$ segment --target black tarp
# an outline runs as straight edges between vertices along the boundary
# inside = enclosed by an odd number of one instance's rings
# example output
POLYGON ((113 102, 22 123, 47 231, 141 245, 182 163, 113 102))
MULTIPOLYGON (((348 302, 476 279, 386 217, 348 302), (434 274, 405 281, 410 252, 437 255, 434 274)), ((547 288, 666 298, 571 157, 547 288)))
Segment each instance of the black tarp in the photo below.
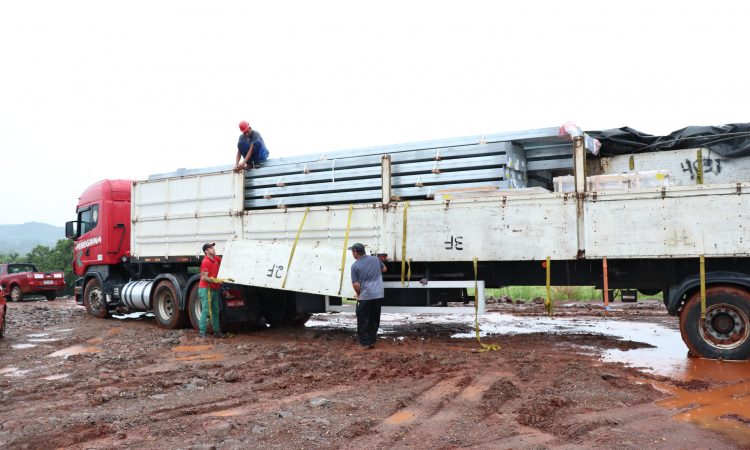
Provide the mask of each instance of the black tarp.
POLYGON ((750 123, 739 123, 716 126, 689 126, 673 132, 665 136, 655 136, 640 132, 628 127, 598 131, 585 132, 601 142, 600 156, 609 156, 647 152, 704 147, 724 157, 735 157, 750 156, 750 123))

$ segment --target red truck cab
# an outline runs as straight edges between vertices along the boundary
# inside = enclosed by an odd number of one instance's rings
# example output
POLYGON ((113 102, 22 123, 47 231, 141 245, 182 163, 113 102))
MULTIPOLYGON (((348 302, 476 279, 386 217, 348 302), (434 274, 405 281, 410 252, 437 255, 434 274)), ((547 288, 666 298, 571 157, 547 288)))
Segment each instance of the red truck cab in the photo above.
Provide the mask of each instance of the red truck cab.
MULTIPOLYGON (((130 255, 130 205, 132 180, 102 180, 88 187, 81 196, 76 209, 77 219, 66 223, 66 237, 75 240, 73 264, 74 273, 79 277, 83 277, 88 273, 97 273, 101 284, 107 280, 109 267, 118 265, 130 255)), ((75 287, 76 300, 80 302, 83 287, 77 283, 75 287)))
POLYGON ((57 292, 65 288, 64 275, 64 271, 38 272, 36 267, 30 263, 7 263, 5 264, 0 264, 0 285, 4 290, 6 295, 13 301, 21 301, 24 295, 43 295, 49 300, 56 298, 57 292))
POLYGON ((79 199, 77 207, 77 220, 66 223, 66 237, 75 240, 73 269, 77 276, 83 276, 91 265, 100 265, 104 266, 118 264, 123 256, 129 255, 130 249, 130 197, 132 182, 128 180, 104 180, 94 184, 85 190, 79 199))

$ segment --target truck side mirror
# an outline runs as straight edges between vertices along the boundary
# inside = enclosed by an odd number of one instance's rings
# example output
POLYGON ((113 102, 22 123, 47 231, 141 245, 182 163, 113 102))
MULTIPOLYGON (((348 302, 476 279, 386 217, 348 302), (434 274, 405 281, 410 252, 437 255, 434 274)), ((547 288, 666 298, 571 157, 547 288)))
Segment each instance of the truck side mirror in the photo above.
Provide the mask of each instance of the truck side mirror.
POLYGON ((76 221, 68 221, 65 225, 65 234, 66 238, 71 239, 75 239, 79 237, 78 232, 78 222, 76 221))

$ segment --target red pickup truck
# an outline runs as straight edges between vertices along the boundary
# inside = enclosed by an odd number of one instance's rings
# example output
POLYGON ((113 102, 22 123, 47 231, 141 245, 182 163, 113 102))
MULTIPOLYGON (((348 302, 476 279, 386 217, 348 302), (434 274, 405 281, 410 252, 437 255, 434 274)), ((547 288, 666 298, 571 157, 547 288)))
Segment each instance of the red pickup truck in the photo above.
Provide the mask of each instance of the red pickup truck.
POLYGON ((64 289, 65 285, 63 271, 54 271, 45 273, 39 272, 33 264, 29 263, 8 263, 4 264, 0 264, 0 285, 3 289, 8 299, 16 302, 22 300, 24 295, 43 295, 49 300, 55 299, 58 291, 64 289))

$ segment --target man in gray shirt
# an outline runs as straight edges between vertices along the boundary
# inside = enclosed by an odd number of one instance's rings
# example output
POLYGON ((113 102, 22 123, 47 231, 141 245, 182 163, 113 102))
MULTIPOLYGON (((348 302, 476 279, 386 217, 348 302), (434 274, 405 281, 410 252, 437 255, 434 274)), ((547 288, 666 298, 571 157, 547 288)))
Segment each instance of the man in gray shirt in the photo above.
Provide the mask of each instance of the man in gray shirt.
POLYGON ((379 326, 382 302, 384 295, 384 289, 382 275, 387 269, 378 257, 365 254, 364 244, 357 243, 348 248, 352 251, 352 255, 356 260, 351 268, 351 279, 354 289, 357 294, 357 304, 356 308, 358 337, 361 346, 369 349, 374 347, 379 326))

